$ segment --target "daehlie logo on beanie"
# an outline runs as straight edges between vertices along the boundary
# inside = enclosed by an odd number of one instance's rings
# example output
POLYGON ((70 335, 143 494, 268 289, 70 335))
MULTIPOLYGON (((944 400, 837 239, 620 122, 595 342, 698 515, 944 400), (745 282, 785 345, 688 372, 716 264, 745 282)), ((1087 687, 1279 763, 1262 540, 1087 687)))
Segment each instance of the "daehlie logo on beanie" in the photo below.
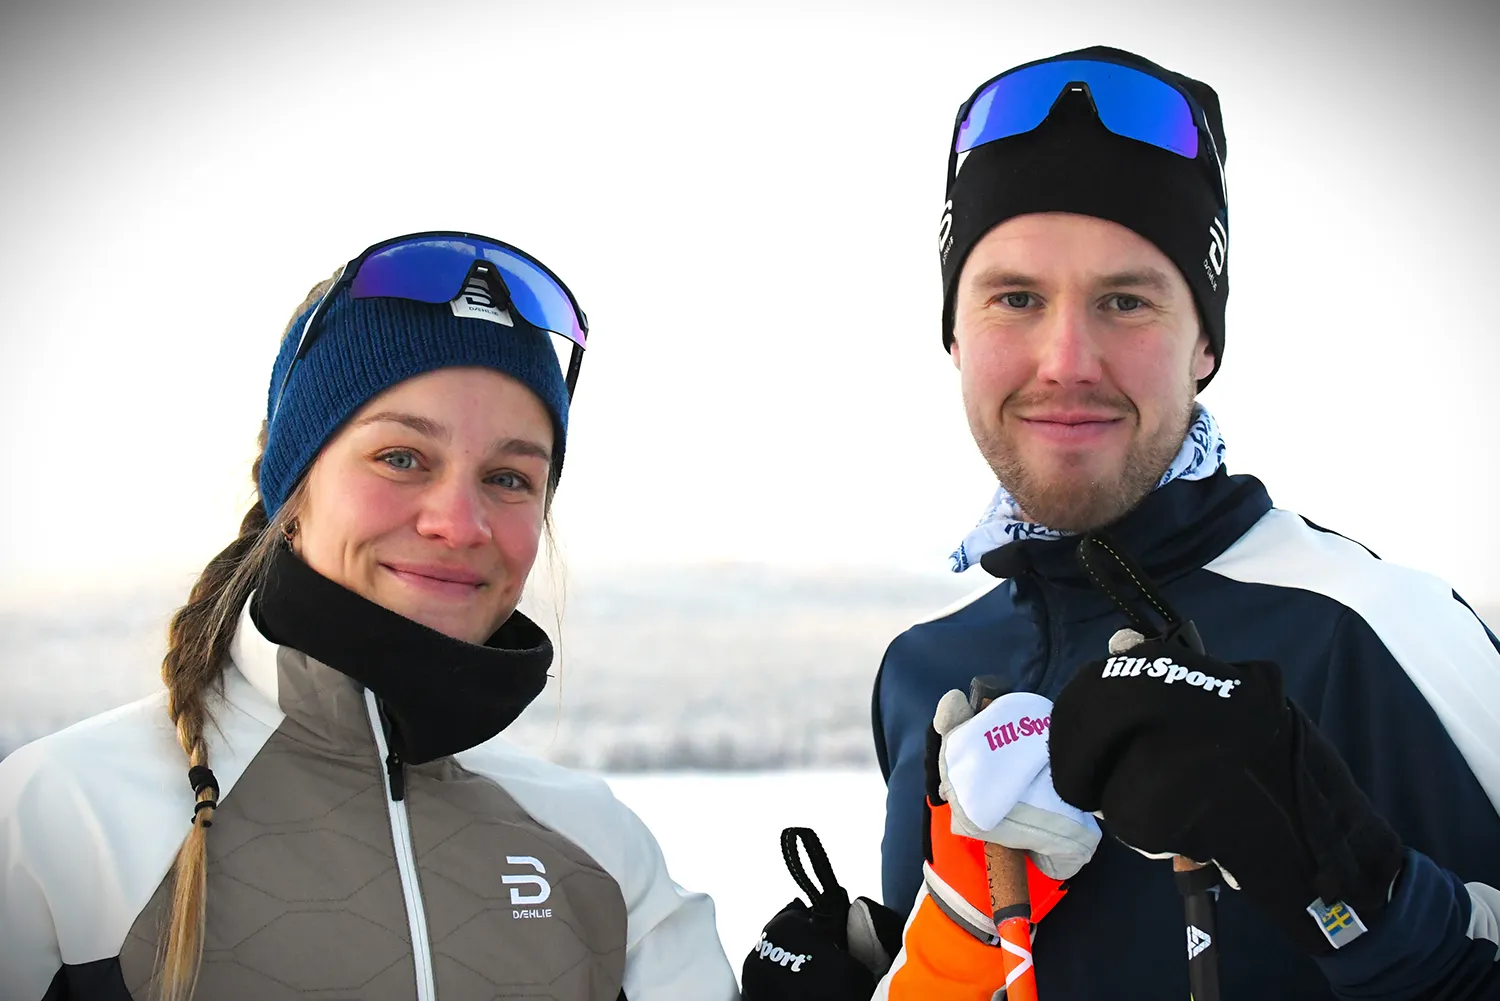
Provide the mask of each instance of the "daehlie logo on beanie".
POLYGON ((946 259, 953 243, 952 239, 953 217, 953 203, 950 198, 944 205, 943 215, 940 223, 939 242, 940 266, 946 264, 946 259))
POLYGON ((507 326, 514 326, 514 322, 508 310, 498 306, 487 279, 480 273, 475 273, 469 277, 459 295, 451 301, 450 306, 454 316, 481 319, 507 326))
POLYGON ((1166 685, 1181 681, 1190 686, 1203 688, 1211 692, 1217 689, 1221 698, 1230 698, 1233 690, 1242 682, 1236 679, 1220 679, 1178 664, 1168 657, 1160 657, 1155 659, 1115 656, 1105 662, 1101 677, 1127 677, 1144 675, 1148 677, 1162 679, 1166 685))
POLYGON ((1203 267, 1211 287, 1216 293, 1218 289, 1218 280, 1224 269, 1227 257, 1227 231, 1222 211, 1212 222, 1210 228, 1210 242, 1207 254, 1203 262, 1203 267))
POLYGON ((760 958, 783 967, 787 967, 794 973, 799 973, 804 962, 809 962, 812 958, 810 954, 793 954, 782 948, 774 945, 763 932, 756 949, 756 955, 760 958))

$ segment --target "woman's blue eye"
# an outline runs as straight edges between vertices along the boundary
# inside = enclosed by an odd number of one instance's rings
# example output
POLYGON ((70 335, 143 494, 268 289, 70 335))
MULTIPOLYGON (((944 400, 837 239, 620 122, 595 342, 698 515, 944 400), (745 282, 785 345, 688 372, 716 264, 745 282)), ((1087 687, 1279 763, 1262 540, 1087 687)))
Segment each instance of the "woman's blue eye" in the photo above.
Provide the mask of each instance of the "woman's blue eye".
POLYGON ((526 478, 514 472, 503 472, 494 474, 490 478, 490 482, 506 490, 528 490, 530 485, 526 478))
POLYGON ((380 460, 392 468, 402 471, 406 471, 416 468, 416 458, 411 452, 403 451, 396 451, 380 456, 380 460))

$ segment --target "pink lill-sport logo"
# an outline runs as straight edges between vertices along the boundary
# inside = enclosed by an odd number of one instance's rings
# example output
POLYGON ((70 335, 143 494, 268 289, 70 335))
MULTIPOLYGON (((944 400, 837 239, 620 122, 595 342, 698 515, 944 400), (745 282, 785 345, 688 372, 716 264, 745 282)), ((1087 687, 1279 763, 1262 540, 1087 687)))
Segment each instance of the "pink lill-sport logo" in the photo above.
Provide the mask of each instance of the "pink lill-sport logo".
POLYGON ((996 726, 985 733, 990 750, 997 751, 1020 739, 1041 734, 1050 726, 1050 716, 1038 718, 1023 716, 1018 720, 996 726))

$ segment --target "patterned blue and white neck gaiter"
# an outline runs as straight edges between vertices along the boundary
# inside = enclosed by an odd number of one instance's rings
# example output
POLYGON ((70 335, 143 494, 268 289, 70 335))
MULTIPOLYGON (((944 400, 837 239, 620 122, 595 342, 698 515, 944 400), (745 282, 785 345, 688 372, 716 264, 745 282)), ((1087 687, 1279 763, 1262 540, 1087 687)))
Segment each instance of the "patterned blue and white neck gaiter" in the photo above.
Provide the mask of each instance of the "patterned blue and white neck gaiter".
MULTIPOLYGON (((950 558, 952 571, 961 572, 978 563, 985 554, 1011 542, 1024 539, 1058 539, 1072 534, 1022 520, 1019 506, 1004 486, 1000 485, 977 525, 966 536, 950 558)), ((1156 486, 1160 487, 1175 480, 1199 480, 1213 475, 1223 464, 1225 445, 1215 421, 1203 405, 1195 403, 1193 422, 1177 455, 1156 486)))

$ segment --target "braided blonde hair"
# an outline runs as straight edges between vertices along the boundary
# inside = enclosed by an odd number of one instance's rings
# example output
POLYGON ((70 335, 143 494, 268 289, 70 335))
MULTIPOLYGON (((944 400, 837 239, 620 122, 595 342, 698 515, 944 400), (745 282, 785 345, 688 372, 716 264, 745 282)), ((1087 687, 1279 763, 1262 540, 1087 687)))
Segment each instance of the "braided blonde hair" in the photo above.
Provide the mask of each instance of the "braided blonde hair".
MULTIPOLYGON (((259 497, 242 519, 237 538, 208 562, 192 587, 187 603, 172 616, 161 674, 168 692, 167 709, 190 769, 206 769, 209 765, 205 729, 212 719, 209 707, 210 694, 222 688, 222 673, 242 610, 250 595, 264 579, 279 539, 293 526, 306 490, 300 485, 270 520, 259 497)), ((175 858, 170 906, 157 960, 161 1001, 189 1001, 194 991, 202 957, 206 910, 207 828, 211 826, 219 790, 206 783, 197 788, 194 821, 175 858)), ((295 320, 332 285, 331 278, 313 287, 282 333, 285 339, 295 320)), ((250 472, 257 485, 268 436, 268 425, 263 422, 258 438, 258 453, 250 472)))

